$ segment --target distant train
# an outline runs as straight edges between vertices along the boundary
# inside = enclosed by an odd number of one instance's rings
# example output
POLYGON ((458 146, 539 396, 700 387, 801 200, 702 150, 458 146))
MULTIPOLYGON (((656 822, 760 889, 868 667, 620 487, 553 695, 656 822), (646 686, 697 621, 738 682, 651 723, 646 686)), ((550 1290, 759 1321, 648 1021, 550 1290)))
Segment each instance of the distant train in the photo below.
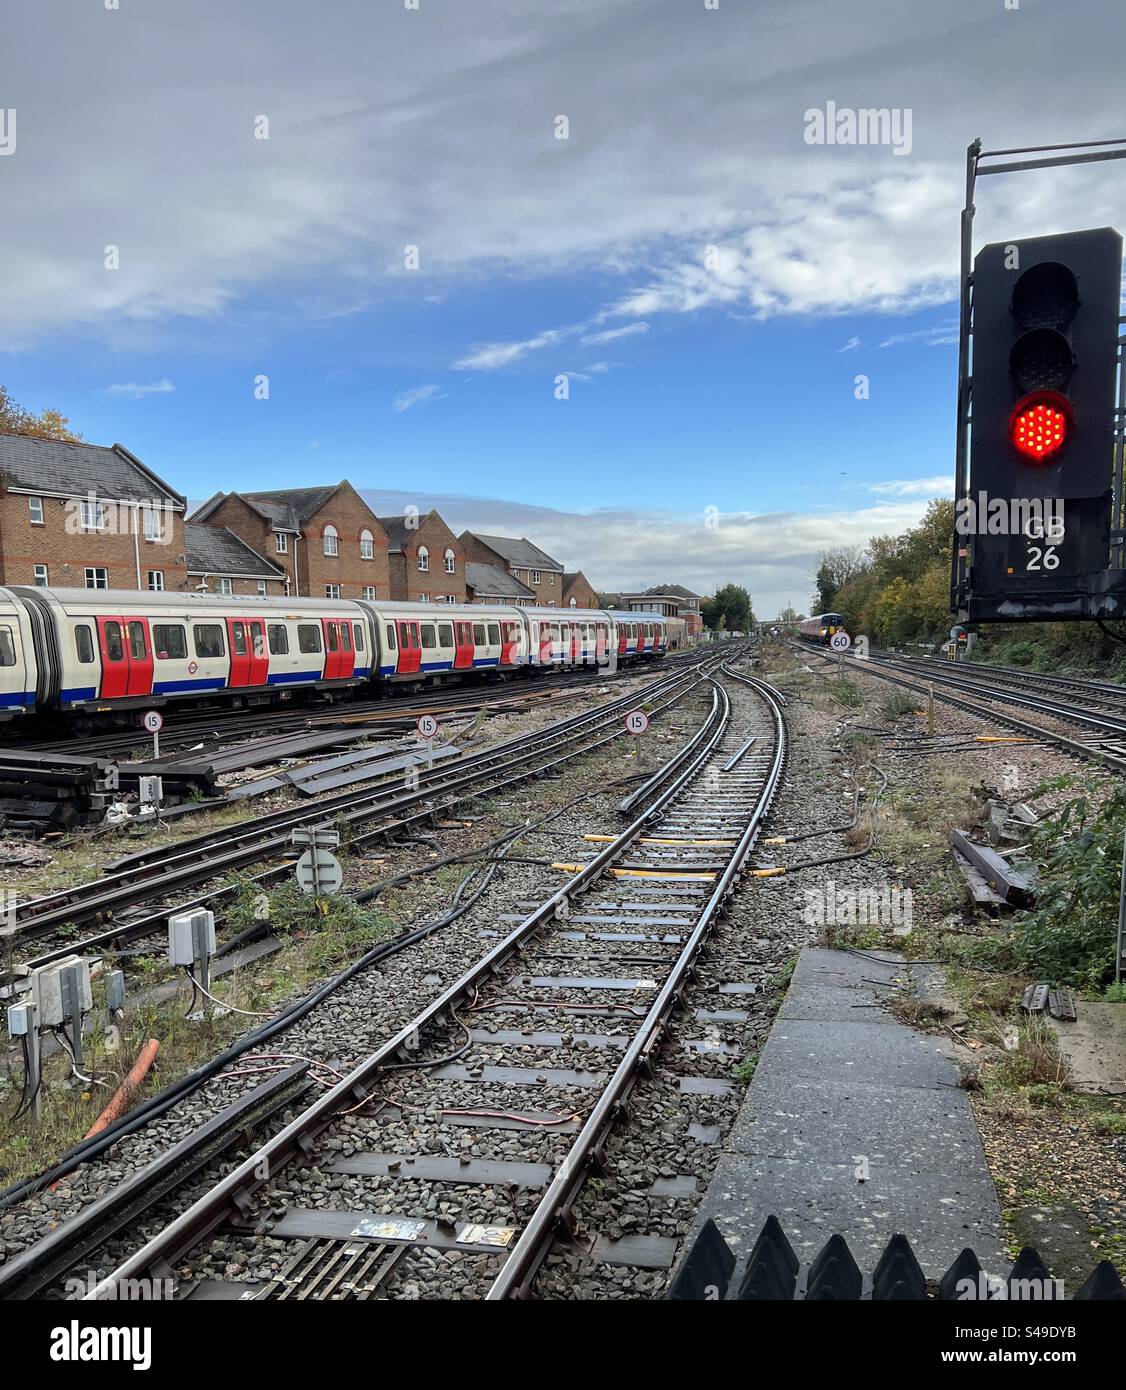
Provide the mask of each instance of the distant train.
POLYGON ((297 691, 385 690, 393 685, 416 689, 471 677, 501 678, 548 669, 612 666, 661 657, 667 650, 667 619, 655 613, 488 605, 440 605, 368 601, 11 586, 0 590, 0 720, 48 712, 97 717, 184 701, 244 706, 291 699, 297 691))
POLYGON ((801 622, 799 630, 802 639, 823 645, 827 645, 834 634, 839 630, 846 630, 845 618, 839 613, 825 613, 807 618, 801 622))

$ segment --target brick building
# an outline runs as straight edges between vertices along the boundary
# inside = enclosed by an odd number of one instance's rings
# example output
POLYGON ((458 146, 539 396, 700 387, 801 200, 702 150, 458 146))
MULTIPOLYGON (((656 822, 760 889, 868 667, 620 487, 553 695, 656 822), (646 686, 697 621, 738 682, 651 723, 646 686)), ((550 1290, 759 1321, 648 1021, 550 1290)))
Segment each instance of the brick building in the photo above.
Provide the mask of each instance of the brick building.
POLYGON ((703 621, 700 609, 701 597, 683 586, 672 584, 655 586, 646 590, 622 595, 623 606, 635 611, 647 611, 659 613, 683 623, 684 640, 690 644, 697 642, 703 629, 703 621))
POLYGON ((252 594, 260 596, 285 596, 288 574, 277 565, 252 549, 228 528, 189 523, 184 526, 187 558, 187 579, 182 588, 221 594, 252 594))
POLYGON ((380 522, 388 538, 388 560, 391 598, 398 601, 444 603, 464 603, 466 599, 465 558, 461 543, 436 510, 432 510, 423 515, 379 517, 380 522))
POLYGON ((295 596, 388 599, 390 595, 388 536, 374 513, 347 480, 334 485, 268 491, 217 493, 193 513, 191 523, 227 529, 259 555, 271 560, 288 578, 288 592, 295 596))
POLYGON ((601 608, 597 594, 586 578, 582 571, 564 573, 562 584, 562 607, 601 608))
POLYGON ((533 605, 536 600, 533 590, 503 569, 496 566, 467 562, 465 566, 467 597, 467 602, 482 604, 502 604, 518 606, 533 605))
POLYGON ((504 571, 532 590, 535 604, 553 607, 561 606, 564 570, 560 563, 525 538, 512 538, 465 531, 460 538, 467 562, 495 567, 504 571))
POLYGON ((0 433, 0 584, 154 590, 179 589, 187 577, 184 528, 186 501, 119 443, 109 447, 0 433))

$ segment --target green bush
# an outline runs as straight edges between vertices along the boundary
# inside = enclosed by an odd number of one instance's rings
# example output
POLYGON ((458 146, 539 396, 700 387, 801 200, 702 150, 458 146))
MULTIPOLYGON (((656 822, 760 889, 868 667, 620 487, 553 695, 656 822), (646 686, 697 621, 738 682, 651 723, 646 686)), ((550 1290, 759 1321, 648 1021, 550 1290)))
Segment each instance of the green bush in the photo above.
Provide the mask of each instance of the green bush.
POLYGON ((1062 778, 1051 784, 1053 789, 1077 789, 1077 794, 1047 815, 1028 835, 1030 854, 1038 869, 1037 904, 1015 916, 1009 938, 1015 960, 1027 970, 1053 982, 1098 989, 1112 977, 1118 917, 1123 835, 1126 824, 1126 782, 1089 775, 1076 779, 1062 778))

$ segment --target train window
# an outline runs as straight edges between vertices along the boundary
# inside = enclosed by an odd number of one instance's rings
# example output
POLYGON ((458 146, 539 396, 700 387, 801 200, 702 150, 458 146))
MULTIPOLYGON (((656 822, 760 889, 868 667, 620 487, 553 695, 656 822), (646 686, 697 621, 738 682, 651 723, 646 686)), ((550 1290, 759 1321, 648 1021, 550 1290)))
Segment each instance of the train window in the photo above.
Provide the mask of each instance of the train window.
POLYGON ((135 660, 144 661, 147 655, 147 650, 144 624, 140 621, 129 621, 128 627, 131 657, 135 660))
POLYGON ((77 625, 74 631, 77 660, 85 665, 94 662, 94 647, 91 629, 85 625, 77 625))
POLYGON ((443 623, 438 625, 438 645, 443 648, 448 648, 454 646, 453 637, 453 628, 451 624, 447 623, 443 623))
POLYGON ((392 623, 386 624, 386 637, 388 650, 393 651, 396 649, 395 629, 392 623))
MULTIPOLYGON (((337 623, 329 621, 326 626, 328 650, 335 653, 338 649, 337 623)), ((303 646, 302 650, 309 650, 303 646)))
POLYGON ((217 624, 201 624, 194 627, 193 632, 193 640, 196 657, 210 658, 221 657, 225 654, 223 636, 223 627, 217 624))
POLYGON ((354 644, 356 652, 360 652, 364 650, 364 646, 363 629, 360 623, 353 624, 354 636, 354 644))
POLYGON ((340 621, 340 640, 342 651, 351 652, 351 625, 346 621, 340 621))
POLYGON ((105 622, 104 629, 104 635, 106 654, 108 660, 116 662, 122 660, 124 655, 121 628, 119 622, 110 620, 105 622))
POLYGON ((16 661, 15 648, 11 627, 0 627, 0 666, 14 666, 16 661))
POLYGON ((187 656, 186 634, 184 627, 178 624, 174 625, 154 624, 152 631, 154 651, 157 658, 162 660, 183 659, 187 656))
POLYGON ((490 645, 495 645, 499 644, 500 636, 499 624, 495 623, 488 623, 488 640, 490 645))
POLYGON ((422 648, 431 649, 436 648, 436 630, 433 624, 424 623, 421 627, 422 648))
POLYGON ((312 623, 303 623, 298 625, 298 638, 299 650, 306 654, 313 654, 322 652, 321 634, 319 626, 312 623))
POLYGON ((269 650, 271 654, 289 654, 288 632, 283 624, 268 624, 268 636, 269 650))
POLYGON ((258 620, 249 624, 252 642, 252 649, 253 655, 257 660, 265 659, 267 655, 262 623, 258 620))
POLYGON ((474 643, 478 646, 484 646, 486 642, 486 633, 485 624, 481 623, 473 623, 473 635, 474 643))
POLYGON ((231 624, 232 638, 232 648, 235 655, 243 656, 247 654, 247 644, 244 624, 240 621, 236 621, 231 624))

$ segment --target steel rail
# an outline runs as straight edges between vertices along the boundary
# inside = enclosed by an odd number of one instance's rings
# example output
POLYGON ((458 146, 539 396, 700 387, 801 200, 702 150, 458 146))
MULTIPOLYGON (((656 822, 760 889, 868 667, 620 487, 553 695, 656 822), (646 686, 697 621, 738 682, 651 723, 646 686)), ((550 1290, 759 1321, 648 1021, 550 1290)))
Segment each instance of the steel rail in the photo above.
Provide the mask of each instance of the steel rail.
MULTIPOLYGON (((1025 704, 1021 697, 1010 695, 986 695, 984 691, 977 700, 959 698, 944 687, 935 691, 935 697, 945 703, 981 718, 1009 727, 1028 737, 1050 743, 1082 759, 1099 762, 1118 773, 1126 773, 1126 757, 1107 752, 1002 711, 986 707, 985 701, 1025 704)), ((913 691, 925 699, 929 694, 929 688, 908 678, 900 668, 881 669, 882 663, 879 658, 870 657, 862 662, 856 661, 856 668, 885 681, 913 691)), ((1060 710, 1052 716, 1068 723, 1072 717, 1070 711, 1060 710)), ((809 652, 827 662, 836 662, 837 658, 818 651, 809 652)), ((957 686, 964 691, 969 686, 957 686)))
POLYGON ((570 1212, 592 1168, 599 1164, 607 1139, 633 1087, 667 1032, 669 1017, 678 1004, 695 962, 720 910, 755 843, 781 777, 787 752, 784 716, 772 690, 766 684, 722 666, 723 673, 757 690, 769 707, 775 727, 775 740, 770 769, 751 817, 672 968, 596 1104, 486 1295, 486 1302, 528 1296, 536 1274, 570 1212))
POLYGON ((621 710, 641 700, 659 699, 686 683, 689 688, 702 677, 695 666, 681 673, 665 677, 649 687, 539 731, 420 773, 417 789, 406 792, 385 785, 331 797, 308 806, 287 809, 248 821, 241 832, 232 827, 177 843, 148 856, 118 862, 111 875, 15 905, 10 923, 0 930, 0 939, 41 935, 57 927, 96 917, 106 911, 164 894, 288 848, 288 832, 296 827, 331 819, 362 822, 382 813, 390 815, 438 796, 476 784, 497 773, 515 771, 555 747, 579 739, 613 720, 621 710))
POLYGON ((354 1107, 374 1096, 373 1086, 388 1063, 417 1054, 417 1041, 426 1029, 448 1022, 458 1004, 475 996, 479 988, 519 951, 530 936, 561 913, 569 914, 571 899, 586 888, 641 835, 647 826, 695 775, 725 731, 730 706, 726 693, 718 685, 705 722, 713 734, 688 765, 626 829, 438 996, 331 1089, 323 1092, 309 1107, 264 1143, 98 1284, 84 1299, 96 1301, 117 1298, 127 1281, 146 1275, 168 1277, 176 1261, 198 1245, 231 1214, 248 1211, 254 1194, 296 1156, 307 1156, 314 1139, 334 1122, 342 1109, 354 1107))

